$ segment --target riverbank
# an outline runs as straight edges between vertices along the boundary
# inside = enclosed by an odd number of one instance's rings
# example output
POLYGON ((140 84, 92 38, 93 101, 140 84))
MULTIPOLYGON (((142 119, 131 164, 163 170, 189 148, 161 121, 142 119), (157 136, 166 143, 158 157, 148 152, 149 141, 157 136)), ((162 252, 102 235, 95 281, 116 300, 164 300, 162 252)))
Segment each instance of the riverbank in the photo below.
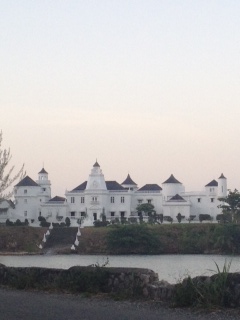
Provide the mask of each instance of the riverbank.
POLYGON ((99 254, 105 255, 116 254, 174 254, 240 254, 240 225, 224 225, 209 223, 199 224, 189 224, 136 225, 123 225, 97 228, 93 227, 86 227, 81 229, 81 236, 78 236, 79 244, 73 252, 71 248, 76 238, 77 228, 55 228, 55 237, 58 233, 58 238, 53 241, 53 231, 47 238, 47 242, 43 243, 43 235, 47 232, 48 228, 36 228, 24 226, 16 226, 12 227, 0 226, 0 254, 38 254, 48 252, 52 254, 68 254, 73 253, 86 255, 99 254), (40 249, 40 245, 44 248, 40 249))
POLYGON ((47 228, 36 228, 25 226, 10 226, 12 227, 4 226, 0 226, 0 254, 39 254, 42 252, 39 246, 42 242, 44 234, 47 230, 47 228))

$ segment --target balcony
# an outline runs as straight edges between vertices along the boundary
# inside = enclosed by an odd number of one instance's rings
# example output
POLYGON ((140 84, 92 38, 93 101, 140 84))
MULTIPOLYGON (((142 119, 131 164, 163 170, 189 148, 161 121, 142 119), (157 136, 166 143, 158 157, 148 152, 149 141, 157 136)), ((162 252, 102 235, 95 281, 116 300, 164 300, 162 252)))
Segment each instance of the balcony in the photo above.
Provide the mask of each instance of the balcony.
POLYGON ((101 203, 98 201, 91 201, 90 204, 93 205, 99 205, 101 203))

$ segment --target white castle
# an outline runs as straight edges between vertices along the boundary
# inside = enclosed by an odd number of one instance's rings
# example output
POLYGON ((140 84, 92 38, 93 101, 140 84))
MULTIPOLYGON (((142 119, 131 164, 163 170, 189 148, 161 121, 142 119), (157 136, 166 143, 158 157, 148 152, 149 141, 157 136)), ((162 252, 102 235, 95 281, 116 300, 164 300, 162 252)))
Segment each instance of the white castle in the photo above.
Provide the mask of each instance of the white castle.
POLYGON ((139 188, 137 184, 132 180, 129 174, 125 180, 120 184, 116 181, 106 181, 97 160, 92 168, 87 181, 85 181, 70 191, 66 190, 65 197, 56 196, 51 198, 51 183, 48 178, 48 174, 44 168, 38 173, 38 180, 34 181, 28 175, 14 186, 14 201, 3 201, 0 206, 0 222, 4 222, 7 218, 13 221, 17 219, 23 221, 27 218, 29 222, 37 222, 39 216, 45 217, 50 222, 64 222, 67 216, 70 218, 73 225, 83 221, 84 225, 93 225, 94 221, 101 219, 102 214, 106 215, 107 220, 111 220, 125 218, 138 218, 140 213, 136 209, 139 204, 148 203, 152 204, 157 214, 161 214, 165 217, 171 217, 175 222, 179 213, 186 218, 182 221, 185 221, 195 216, 194 221, 198 221, 199 214, 209 214, 214 222, 216 217, 222 211, 218 207, 220 203, 218 198, 227 196, 227 180, 222 173, 217 182, 213 180, 206 185, 204 191, 194 192, 185 192, 185 186, 172 175, 164 182, 162 183, 162 187, 157 184, 147 184, 139 188))

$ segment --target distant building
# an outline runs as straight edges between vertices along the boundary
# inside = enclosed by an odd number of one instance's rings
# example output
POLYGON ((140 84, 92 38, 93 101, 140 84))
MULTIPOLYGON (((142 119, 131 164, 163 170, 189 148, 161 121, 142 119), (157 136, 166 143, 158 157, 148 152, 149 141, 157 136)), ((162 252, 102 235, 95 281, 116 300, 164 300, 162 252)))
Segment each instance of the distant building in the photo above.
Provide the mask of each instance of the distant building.
POLYGON ((138 218, 139 214, 136 209, 139 204, 148 203, 153 204, 157 214, 163 214, 164 217, 171 217, 175 222, 179 213, 185 217, 185 221, 192 216, 196 216, 195 221, 198 221, 199 214, 204 213, 209 214, 216 222, 216 215, 222 212, 218 207, 219 201, 217 198, 227 196, 227 180, 222 173, 218 180, 213 180, 206 185, 204 191, 194 192, 185 192, 184 185, 180 182, 172 175, 160 186, 155 183, 151 184, 147 184, 139 188, 129 175, 121 184, 116 181, 106 181, 98 162, 96 161, 93 166, 87 180, 83 182, 73 189, 65 192, 65 198, 57 196, 51 198, 51 184, 48 178, 48 174, 44 168, 38 173, 38 180, 34 181, 28 175, 14 187, 14 202, 8 203, 2 203, 0 207, 0 218, 19 219, 23 221, 27 218, 30 222, 37 221, 39 216, 44 216, 49 222, 64 222, 66 217, 70 218, 73 224, 84 220, 84 225, 93 225, 94 221, 100 219, 103 213, 109 220, 134 217, 138 218))

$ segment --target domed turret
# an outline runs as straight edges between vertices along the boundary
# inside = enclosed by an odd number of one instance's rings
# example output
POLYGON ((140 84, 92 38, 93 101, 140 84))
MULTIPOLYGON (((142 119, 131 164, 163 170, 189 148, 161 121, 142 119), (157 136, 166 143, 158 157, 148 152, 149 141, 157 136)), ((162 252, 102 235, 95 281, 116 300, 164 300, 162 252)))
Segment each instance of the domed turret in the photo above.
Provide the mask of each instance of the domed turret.
POLYGON ((44 198, 45 196, 45 201, 51 198, 51 183, 49 179, 48 181, 48 173, 43 167, 40 172, 38 174, 38 181, 37 179, 36 183, 41 186, 42 190, 42 192, 41 197, 44 198))
POLYGON ((100 167, 100 166, 97 161, 94 164, 90 174, 87 182, 86 189, 87 190, 91 189, 92 190, 107 190, 105 181, 104 176, 100 167))
POLYGON ((136 183, 132 180, 129 174, 128 174, 126 179, 121 183, 122 187, 123 187, 129 190, 137 190, 137 188, 138 188, 136 183))
POLYGON ((185 191, 183 184, 176 179, 173 175, 172 173, 169 178, 164 182, 163 181, 162 187, 163 191, 162 191, 164 198, 164 200, 168 200, 169 197, 172 197, 185 191))

